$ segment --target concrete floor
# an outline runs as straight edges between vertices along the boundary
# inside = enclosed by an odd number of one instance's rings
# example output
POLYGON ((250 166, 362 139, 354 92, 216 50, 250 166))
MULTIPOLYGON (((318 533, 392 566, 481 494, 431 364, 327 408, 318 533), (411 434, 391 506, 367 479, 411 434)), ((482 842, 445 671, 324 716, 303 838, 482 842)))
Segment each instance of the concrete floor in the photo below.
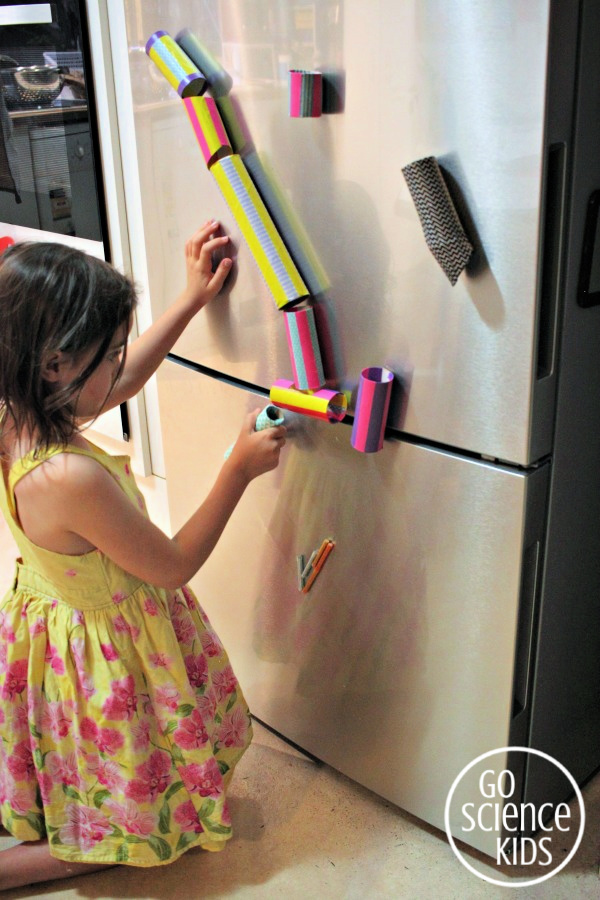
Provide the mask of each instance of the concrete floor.
MULTIPOLYGON (((358 900, 364 898, 434 898, 438 900, 464 900, 512 896, 510 889, 485 882, 462 866, 451 850, 445 834, 421 822, 329 768, 308 757, 257 722, 253 744, 238 766, 229 796, 235 835, 223 854, 190 851, 174 864, 154 869, 117 868, 100 873, 11 892, 10 897, 83 898, 110 900, 129 898, 157 900, 199 898, 239 898, 245 900, 358 900)), ((583 840, 574 858, 560 873, 540 885, 519 888, 518 898, 550 898, 556 900, 600 897, 600 774, 583 789, 586 812, 586 825, 583 840)), ((531 870, 519 869, 499 874, 485 857, 473 851, 467 855, 471 864, 491 877, 504 879, 509 886, 517 877, 535 877, 531 870)), ((14 554, 11 536, 0 521, 0 581, 6 585, 12 574, 14 554)), ((164 485, 158 479, 143 479, 139 483, 158 519, 164 506, 164 485)), ((0 836, 0 851, 15 842, 10 837, 0 836)))

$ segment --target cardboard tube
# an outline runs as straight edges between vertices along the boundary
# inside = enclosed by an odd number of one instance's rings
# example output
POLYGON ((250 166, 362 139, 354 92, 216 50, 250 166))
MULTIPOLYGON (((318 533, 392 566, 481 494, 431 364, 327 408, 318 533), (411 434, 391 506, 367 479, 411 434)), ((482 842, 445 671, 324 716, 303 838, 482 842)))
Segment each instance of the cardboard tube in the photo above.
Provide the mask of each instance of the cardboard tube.
POLYGON ((270 391, 270 398, 278 407, 316 418, 322 419, 333 423, 341 421, 345 416, 347 405, 347 401, 343 394, 332 390, 324 389, 315 392, 309 391, 305 392, 297 390, 291 380, 280 379, 274 383, 270 391))
POLYGON ((182 98, 201 95, 206 88, 207 84, 204 74, 178 45, 167 32, 161 30, 152 34, 148 40, 145 48, 146 52, 166 78, 182 98))
POLYGON ((205 161, 209 167, 218 155, 231 155, 232 151, 227 134, 214 99, 210 97, 191 97, 183 99, 184 104, 205 161))
POLYGON ((316 390, 324 386, 325 380, 313 309, 310 307, 285 312, 285 323, 289 349, 294 373, 294 383, 299 390, 316 390))
POLYGON ((290 78, 290 117, 320 117, 322 112, 322 74, 318 72, 292 69, 289 74, 290 78))
POLYGON ((391 395, 391 391, 394 375, 390 370, 380 367, 363 368, 360 378, 351 441, 352 446, 359 451, 368 453, 382 450, 385 428, 391 395))

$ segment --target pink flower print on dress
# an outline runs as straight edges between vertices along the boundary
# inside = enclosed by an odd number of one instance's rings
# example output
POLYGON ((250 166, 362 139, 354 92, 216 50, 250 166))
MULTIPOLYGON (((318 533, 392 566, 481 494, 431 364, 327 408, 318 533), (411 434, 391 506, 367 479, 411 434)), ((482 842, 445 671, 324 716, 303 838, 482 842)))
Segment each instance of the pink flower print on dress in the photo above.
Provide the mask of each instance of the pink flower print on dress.
POLYGON ((207 656, 212 657, 218 657, 223 652, 223 648, 215 633, 210 631, 204 631, 201 636, 201 641, 203 649, 207 656))
POLYGON ((0 707, 0 725, 4 724, 5 720, 5 716, 4 712, 0 707))
POLYGON ((182 594, 186 602, 188 609, 195 611, 199 608, 194 597, 189 589, 184 585, 181 589, 182 594))
POLYGON ((116 591, 112 596, 112 601, 116 604, 123 602, 127 597, 126 593, 122 591, 116 591))
POLYGON ((131 474, 129 465, 126 463, 124 467, 125 474, 128 476, 131 474))
POLYGON ((42 616, 38 616, 35 621, 29 627, 29 634, 32 639, 41 634, 46 633, 47 629, 47 625, 46 621, 42 616))
POLYGON ((151 597, 147 597, 144 601, 143 606, 144 610, 147 614, 151 616, 155 616, 159 614, 159 607, 155 600, 151 597))
POLYGON ((200 833, 204 831, 203 826, 199 820, 197 812, 192 801, 188 800, 176 808, 173 814, 173 818, 181 827, 182 831, 200 833))
POLYGON ((127 786, 125 791, 126 797, 139 803, 149 802, 153 803, 159 795, 165 792, 172 781, 171 770, 171 757, 163 751, 155 749, 146 762, 135 767, 136 778, 132 779, 127 786))
POLYGON ((81 778, 79 774, 77 757, 74 752, 63 756, 58 752, 52 751, 46 755, 46 766, 50 775, 55 783, 74 787, 79 789, 83 786, 81 778))
POLYGON ((126 621, 123 615, 121 613, 113 619, 113 623, 116 633, 128 633, 134 642, 139 638, 140 632, 140 628, 132 625, 126 621))
POLYGON ((115 729, 106 727, 100 727, 89 717, 84 717, 81 722, 80 727, 80 734, 83 739, 93 742, 99 751, 110 755, 114 755, 116 751, 122 747, 124 743, 124 737, 120 732, 115 729))
POLYGON ((69 568, 71 569, 65 570, 65 575, 68 577, 76 577, 78 573, 76 569, 73 568, 69 568))
POLYGON ((85 626, 85 621, 84 614, 82 610, 73 610, 72 617, 72 625, 75 627, 80 625, 85 626))
POLYGON ((52 644, 48 644, 46 650, 45 661, 50 664, 53 670, 59 675, 65 675, 65 668, 63 660, 60 656, 56 647, 52 644))
POLYGON ((185 645, 191 645, 198 636, 196 627, 188 611, 186 610, 177 616, 172 618, 172 624, 178 642, 185 645))
POLYGON ((41 728, 42 732, 50 732, 55 740, 63 739, 69 733, 72 723, 71 719, 67 713, 66 705, 59 701, 49 701, 44 704, 41 720, 41 728))
POLYGON ((112 695, 103 703, 102 710, 107 719, 118 720, 130 720, 134 717, 137 707, 137 695, 135 691, 135 682, 132 675, 128 675, 122 679, 111 682, 112 695))
POLYGON ((28 740, 23 740, 16 745, 12 753, 7 756, 7 768, 16 781, 21 781, 35 777, 35 768, 31 748, 28 740))
POLYGON ((16 635, 9 621, 8 614, 0 611, 0 640, 10 644, 16 642, 16 635))
POLYGON ((141 750, 147 750, 150 744, 150 724, 148 720, 144 720, 132 728, 132 732, 134 739, 134 749, 138 751, 141 750))
POLYGON ((72 637, 69 642, 79 681, 80 690, 88 700, 96 691, 93 681, 92 676, 86 672, 84 652, 85 652, 85 639, 82 637, 72 637))
POLYGON ((102 653, 104 657, 107 661, 115 661, 119 659, 119 655, 111 643, 101 643, 100 646, 102 653))
POLYGON ((123 792, 127 783, 121 772, 121 768, 118 763, 112 760, 106 760, 97 755, 96 756, 88 755, 87 760, 88 770, 97 780, 101 784, 112 792, 123 792))
POLYGON ((2 697, 11 701, 25 690, 27 685, 27 673, 28 665, 27 660, 23 659, 10 664, 7 669, 4 683, 2 689, 2 697))
POLYGON ((219 701, 223 700, 237 688, 237 680, 231 666, 227 665, 222 671, 213 673, 212 679, 214 688, 219 701))
POLYGON ((148 836, 156 829, 158 822, 157 818, 151 811, 142 811, 135 802, 131 800, 127 800, 123 803, 119 803, 114 800, 107 800, 104 805, 109 811, 111 815, 112 821, 115 825, 122 828, 129 833, 143 838, 148 836))
POLYGON ((231 712, 224 715, 218 734, 219 741, 227 747, 241 747, 245 746, 248 729, 248 720, 246 714, 239 707, 235 707, 231 712))
POLYGON ((211 758, 201 765, 193 764, 179 768, 179 773, 183 781, 185 788, 191 793, 197 793, 201 796, 206 797, 217 798, 222 793, 223 787, 223 779, 218 765, 214 758, 211 758))
POLYGON ((174 684, 170 683, 156 689, 154 696, 155 704, 164 707, 171 712, 176 711, 181 701, 181 696, 174 684))
POLYGON ((177 745, 185 749, 191 750, 203 747, 208 741, 208 735, 203 720, 199 711, 195 709, 190 716, 183 719, 173 733, 173 739, 177 745))
POLYGON ((193 655, 187 655, 184 660, 189 682, 194 688, 200 688, 205 685, 208 678, 208 666, 206 658, 202 655, 195 656, 193 655))
POLYGON ((173 661, 171 657, 168 656, 164 653, 154 653, 150 654, 148 658, 151 665, 155 668, 169 668, 173 661))
POLYGON ((10 793, 8 800, 9 805, 16 814, 25 816, 29 813, 34 802, 31 791, 24 788, 19 788, 15 787, 10 793))
POLYGON ((4 672, 7 666, 8 650, 8 645, 0 641, 0 673, 4 672))
POLYGON ((203 717, 205 721, 210 722, 213 720, 216 712, 217 700, 214 691, 208 690, 205 694, 196 698, 196 705, 203 717))
POLYGON ((43 804, 45 805, 49 805, 51 797, 51 793, 54 787, 54 782, 52 778, 48 773, 42 772, 37 772, 37 779, 43 804))
POLYGON ((66 821, 59 830, 59 836, 62 844, 78 846, 85 852, 90 850, 113 830, 106 817, 98 810, 78 804, 68 804, 65 808, 65 815, 66 821))

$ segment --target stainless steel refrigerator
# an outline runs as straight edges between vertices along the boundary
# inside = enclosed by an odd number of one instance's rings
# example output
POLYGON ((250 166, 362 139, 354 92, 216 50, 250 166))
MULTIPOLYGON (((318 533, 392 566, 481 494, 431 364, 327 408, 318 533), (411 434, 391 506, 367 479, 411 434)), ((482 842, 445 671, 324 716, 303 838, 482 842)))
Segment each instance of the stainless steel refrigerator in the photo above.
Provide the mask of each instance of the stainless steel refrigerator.
MULTIPOLYGON (((191 29, 227 71, 233 100, 263 167, 299 222, 327 281, 314 302, 329 384, 352 393, 348 417, 338 425, 287 412, 289 439, 278 470, 253 482, 194 586, 227 648, 255 716, 306 751, 440 829, 448 790, 463 766, 494 748, 526 744, 557 757, 581 784, 600 764, 600 431, 599 427, 600 265, 596 218, 600 171, 600 4, 594 0, 502 0, 493 4, 466 0, 380 0, 366 5, 355 0, 186 2, 125 4, 148 283, 155 314, 165 307, 183 283, 182 242, 209 215, 221 221, 235 248, 236 268, 222 294, 191 323, 159 373, 160 410, 172 523, 176 530, 206 494, 247 410, 266 405, 271 384, 292 374, 283 320, 233 216, 203 159, 182 102, 142 50, 152 32, 191 29), (435 158, 453 207, 474 251, 454 285, 431 252, 402 168, 418 159, 435 158), (368 455, 352 449, 350 435, 359 374, 367 366, 386 366, 395 376, 383 450, 368 455), (290 116, 289 70, 321 71, 329 105, 320 116, 290 116), (298 591, 296 562, 330 536, 337 544, 309 594, 298 591)), ((564 800, 565 786, 531 760, 526 766, 509 758, 524 801, 564 800)), ((465 840, 493 853, 488 834, 477 829, 465 840)))

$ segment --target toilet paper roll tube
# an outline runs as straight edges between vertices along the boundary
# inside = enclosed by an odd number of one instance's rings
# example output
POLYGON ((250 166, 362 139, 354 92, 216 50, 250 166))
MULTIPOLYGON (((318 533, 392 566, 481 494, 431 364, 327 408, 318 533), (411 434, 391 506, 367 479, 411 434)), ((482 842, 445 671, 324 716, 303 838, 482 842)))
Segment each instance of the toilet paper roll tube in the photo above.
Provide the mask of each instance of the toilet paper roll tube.
MULTIPOLYGON (((269 404, 258 414, 256 421, 254 430, 258 432, 271 427, 276 427, 284 424, 285 420, 280 411, 276 406, 269 404)), ((231 444, 224 455, 224 459, 229 458, 235 444, 231 444)))
POLYGON ((265 158, 263 152, 259 155, 253 148, 244 154, 244 163, 283 240, 300 272, 303 279, 313 297, 323 293, 329 288, 330 283, 314 247, 303 225, 272 167, 265 158))
POLYGON ((316 390, 324 386, 325 380, 315 321, 314 312, 310 306, 302 309, 296 309, 284 313, 287 338, 293 370, 295 386, 300 390, 316 390))
POLYGON ((290 70, 289 76, 290 80, 290 117, 320 117, 322 112, 322 73, 302 70, 290 70))
POLYGON ((334 423, 342 420, 346 414, 347 401, 343 394, 332 390, 324 389, 314 392, 303 392, 296 389, 292 381, 284 379, 280 379, 274 383, 270 391, 270 398, 278 407, 334 423))
POLYGON ((453 286, 471 258, 474 248, 464 230, 439 165, 435 157, 426 157, 403 167, 402 172, 418 214, 427 246, 441 267, 453 286))
POLYGON ((183 99, 184 104, 205 161, 209 167, 218 155, 231 155, 232 151, 227 134, 214 99, 210 97, 191 97, 183 99))
POLYGON ((261 199, 239 155, 235 154, 215 161, 210 169, 243 235, 278 308, 283 308, 307 297, 308 290, 280 235, 269 213, 261 199))
POLYGON ((206 88, 207 84, 204 74, 179 46, 167 32, 161 30, 152 34, 148 40, 145 48, 146 52, 166 78, 182 98, 201 95, 206 88))
POLYGON ((236 98, 229 95, 225 95, 214 98, 229 139, 233 152, 239 154, 244 157, 253 147, 252 140, 245 118, 242 113, 238 102, 236 98))
POLYGON ((228 94, 233 85, 232 78, 208 49, 189 28, 184 28, 176 34, 175 41, 193 62, 205 75, 212 97, 217 98, 228 94))
POLYGON ((380 367, 364 368, 360 376, 354 421, 351 438, 351 443, 354 448, 365 453, 376 452, 382 449, 394 375, 390 370, 380 367))

